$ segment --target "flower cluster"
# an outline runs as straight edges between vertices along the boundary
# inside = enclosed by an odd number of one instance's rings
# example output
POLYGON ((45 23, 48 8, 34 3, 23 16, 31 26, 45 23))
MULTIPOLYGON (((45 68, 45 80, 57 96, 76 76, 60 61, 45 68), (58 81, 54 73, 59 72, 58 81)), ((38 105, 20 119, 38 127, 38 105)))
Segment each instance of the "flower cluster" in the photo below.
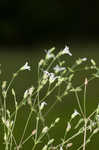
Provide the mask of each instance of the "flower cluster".
POLYGON ((56 74, 52 73, 47 72, 49 71, 44 71, 44 76, 49 79, 49 83, 51 84, 52 83, 59 77, 54 75, 56 74))

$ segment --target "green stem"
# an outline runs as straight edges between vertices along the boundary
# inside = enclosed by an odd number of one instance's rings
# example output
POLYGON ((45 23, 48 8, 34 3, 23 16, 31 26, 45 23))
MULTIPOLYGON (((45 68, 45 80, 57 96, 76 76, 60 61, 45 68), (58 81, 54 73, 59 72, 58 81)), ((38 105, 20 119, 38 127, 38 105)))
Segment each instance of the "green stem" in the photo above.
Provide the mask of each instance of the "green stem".
POLYGON ((38 127, 39 119, 37 116, 36 127, 36 131, 35 140, 35 144, 37 140, 38 131, 38 127))
POLYGON ((22 142, 26 131, 28 125, 32 114, 32 109, 27 120, 23 133, 21 138, 19 146, 20 145, 21 145, 22 142))
POLYGON ((84 130, 84 139, 83 146, 83 150, 87 149, 86 148, 86 132, 87 128, 86 130, 87 126, 87 121, 85 117, 85 121, 84 130))
POLYGON ((84 93, 84 115, 86 119, 86 86, 85 84, 84 93))
POLYGON ((84 117, 85 117, 82 109, 78 95, 76 91, 75 90, 75 94, 79 108, 81 113, 84 119, 84 117))
POLYGON ((33 135, 31 133, 22 143, 21 145, 24 145, 33 135))
POLYGON ((56 150, 60 147, 64 145, 70 141, 71 140, 78 136, 78 135, 82 133, 83 132, 78 132, 76 133, 71 137, 64 141, 60 144, 55 147, 56 150))

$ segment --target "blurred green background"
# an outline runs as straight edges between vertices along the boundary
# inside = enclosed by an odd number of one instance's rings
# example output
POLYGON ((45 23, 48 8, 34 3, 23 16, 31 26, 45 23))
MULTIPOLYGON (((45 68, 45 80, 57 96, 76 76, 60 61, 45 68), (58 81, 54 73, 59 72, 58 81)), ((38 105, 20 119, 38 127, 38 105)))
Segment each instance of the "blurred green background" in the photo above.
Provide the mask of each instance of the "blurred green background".
MULTIPOLYGON (((6 49, 0 53, 0 62, 2 65, 2 71, 1 80, 6 80, 9 82, 11 78, 13 73, 28 61, 31 66, 31 70, 30 72, 26 71, 20 74, 16 79, 13 85, 11 86, 15 89, 16 93, 18 102, 22 97, 25 90, 32 85, 36 86, 37 76, 37 63, 44 55, 45 54, 44 49, 50 47, 50 45, 44 44, 40 44, 39 46, 35 45, 37 46, 31 48, 17 47, 10 47, 8 52, 8 48, 0 48, 2 49, 6 49), (26 50, 28 49, 32 49, 30 51, 26 50), (18 50, 18 51, 15 50, 19 49, 18 50)), ((61 119, 59 125, 57 125, 55 129, 52 130, 51 135, 53 138, 54 136, 57 142, 61 139, 59 138, 63 136, 64 130, 66 126, 66 122, 73 111, 73 110, 78 108, 77 105, 76 100, 73 94, 70 95, 65 97, 63 102, 56 105, 46 118, 48 122, 49 126, 51 122, 57 118, 55 117, 60 117, 61 119)), ((68 56, 66 57, 69 62, 70 60, 70 63, 73 63, 76 58, 81 57, 86 57, 89 59, 93 58, 96 62, 98 66, 99 65, 99 61, 98 57, 99 53, 98 51, 99 45, 96 43, 92 43, 89 45, 84 42, 80 44, 79 43, 75 43, 71 44, 70 49, 73 55, 72 58, 68 56)), ((92 81, 89 85, 87 91, 87 112, 89 113, 94 110, 99 102, 99 79, 92 81)), ((15 133, 16 135, 18 141, 24 128, 24 123, 25 123, 28 116, 29 111, 27 107, 21 111, 20 110, 18 117, 19 117, 17 121, 17 128, 15 128, 15 133)), ((94 150, 92 149, 98 150, 99 142, 98 143, 99 135, 96 135, 92 140, 90 144, 88 145, 87 150, 94 150)), ((33 118, 32 117, 27 131, 26 134, 27 135, 34 129, 35 125, 33 120, 35 119, 33 118)), ((12 96, 10 95, 8 98, 8 104, 9 108, 13 109, 13 105, 14 105, 12 96)), ((31 149, 32 141, 31 139, 30 141, 25 144, 23 148, 24 150, 31 149)), ((80 143, 81 139, 81 137, 74 140, 75 149, 77 148, 80 143)), ((82 72, 77 81, 78 84, 84 81, 85 75, 82 76, 82 72)), ((48 98, 48 100, 49 104, 56 99, 54 93, 52 96, 48 98)), ((58 49, 59 49, 65 46, 59 43, 57 45, 58 49)), ((81 93, 81 95, 80 100, 83 101, 83 97, 81 93)), ((4 149, 0 143, 0 149, 2 150, 4 149)), ((39 144, 39 147, 37 147, 37 150, 41 149, 39 144)), ((74 150, 74 147, 70 149, 74 150)))

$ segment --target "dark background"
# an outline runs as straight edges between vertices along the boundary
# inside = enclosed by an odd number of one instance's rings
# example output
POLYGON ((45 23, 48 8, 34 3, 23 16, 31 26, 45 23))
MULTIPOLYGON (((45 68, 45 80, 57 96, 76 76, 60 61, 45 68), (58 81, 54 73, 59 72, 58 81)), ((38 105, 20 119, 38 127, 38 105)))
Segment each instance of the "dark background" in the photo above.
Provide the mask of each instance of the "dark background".
POLYGON ((88 42, 88 39, 98 39, 98 35, 99 31, 98 29, 99 23, 98 14, 99 16, 99 11, 98 7, 99 5, 99 1, 93 3, 93 2, 88 3, 88 1, 75 0, 21 0, 0 0, 0 44, 4 44, 11 45, 13 44, 18 45, 22 45, 26 44, 30 45, 34 43, 35 42, 51 40, 58 40, 73 39, 73 38, 77 39, 81 38, 82 39, 86 39, 88 42))

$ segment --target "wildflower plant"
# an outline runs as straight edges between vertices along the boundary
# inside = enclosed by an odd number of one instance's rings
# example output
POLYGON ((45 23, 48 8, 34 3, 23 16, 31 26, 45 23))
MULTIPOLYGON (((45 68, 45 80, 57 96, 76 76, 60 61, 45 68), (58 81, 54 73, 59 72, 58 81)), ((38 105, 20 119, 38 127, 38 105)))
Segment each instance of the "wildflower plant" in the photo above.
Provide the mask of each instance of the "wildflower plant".
POLYGON ((3 130, 3 142, 5 150, 12 150, 14 149, 19 150, 23 149, 24 144, 26 144, 32 138, 32 145, 31 150, 37 150, 37 147, 42 143, 39 149, 46 150, 64 150, 69 149, 74 146, 73 139, 83 134, 82 144, 78 146, 77 150, 81 149, 86 150, 86 147, 91 140, 94 135, 99 132, 99 106, 89 114, 87 114, 86 109, 86 95, 87 89, 89 82, 96 78, 99 78, 99 69, 96 64, 96 63, 92 58, 87 65, 87 58, 80 58, 75 61, 73 65, 69 66, 66 66, 66 57, 73 57, 70 51, 68 46, 65 46, 65 48, 57 53, 54 47, 48 50, 49 51, 45 50, 45 58, 41 59, 38 63, 38 74, 37 87, 32 86, 23 93, 23 97, 21 101, 17 101, 16 92, 11 86, 17 76, 21 74, 19 73, 26 70, 30 71, 31 67, 29 66, 28 62, 17 71, 13 75, 11 81, 8 83, 7 81, 3 81, 1 87, 0 107, 1 119, 3 130), (62 102, 69 93, 73 93, 75 96, 76 101, 77 99, 78 110, 74 108, 73 112, 68 120, 66 128, 64 129, 64 133, 63 138, 60 138, 60 143, 55 143, 55 137, 50 137, 50 130, 58 124, 60 120, 59 116, 49 125, 46 120, 46 115, 51 111, 52 111, 54 106, 58 103, 62 102), (17 127, 16 125, 18 113, 20 109, 24 108, 25 105, 28 105, 30 111, 22 134, 21 138, 17 140, 14 131, 17 127), (80 70, 89 71, 87 70, 92 70, 92 73, 90 75, 90 79, 86 77, 84 83, 79 83, 79 85, 75 87, 74 80, 80 70), (14 102, 14 112, 10 111, 7 105, 7 101, 8 95, 11 90, 13 96, 14 102), (26 138, 25 134, 33 114, 36 117, 34 122, 35 126, 31 131, 30 136, 29 134, 26 138), (58 91, 55 100, 53 100, 53 104, 48 108, 48 99, 49 95, 53 94, 55 90, 58 91), (80 96, 80 91, 84 91, 83 98, 83 106, 81 105, 80 96), (73 120, 78 118, 75 126, 73 126, 73 120), (46 90, 43 96, 41 94, 46 86, 46 90), (73 129, 74 131, 69 138, 69 134, 73 129), (46 136, 46 143, 42 141, 46 136), (65 60, 63 60, 63 55, 65 56, 65 60), (45 110, 47 106, 47 112, 45 110), (64 88, 61 90, 62 86, 64 88))

